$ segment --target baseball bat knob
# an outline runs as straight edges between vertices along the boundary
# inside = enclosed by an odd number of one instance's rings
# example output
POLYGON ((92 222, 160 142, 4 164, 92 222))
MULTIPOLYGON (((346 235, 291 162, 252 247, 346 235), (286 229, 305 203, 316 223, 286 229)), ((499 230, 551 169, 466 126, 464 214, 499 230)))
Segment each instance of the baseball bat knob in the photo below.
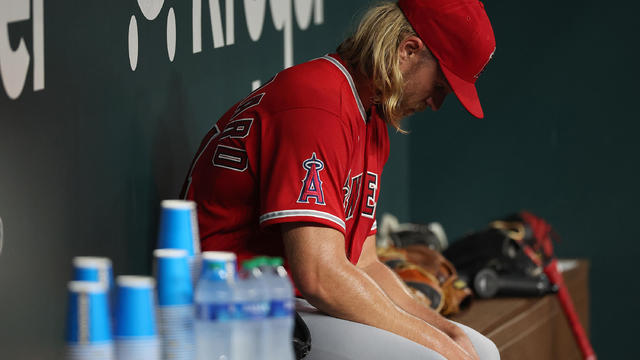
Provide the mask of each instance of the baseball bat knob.
POLYGON ((534 278, 526 276, 504 275, 499 275, 492 269, 486 268, 479 271, 474 278, 474 289, 479 297, 485 298, 489 298, 498 294, 520 296, 540 296, 554 291, 546 276, 542 276, 534 278))

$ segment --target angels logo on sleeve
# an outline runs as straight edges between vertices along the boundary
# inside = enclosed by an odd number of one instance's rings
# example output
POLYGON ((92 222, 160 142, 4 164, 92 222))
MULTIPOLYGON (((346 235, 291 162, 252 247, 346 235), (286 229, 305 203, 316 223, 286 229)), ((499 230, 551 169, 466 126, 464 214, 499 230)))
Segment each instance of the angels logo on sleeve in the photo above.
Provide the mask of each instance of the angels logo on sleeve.
POLYGON ((317 205, 325 205, 324 196, 322 188, 322 182, 320 178, 320 171, 324 169, 324 163, 319 158, 318 160, 314 151, 311 158, 304 160, 302 166, 306 171, 306 175, 303 182, 299 198, 297 202, 300 203, 310 203, 309 199, 314 199, 314 203, 317 205))

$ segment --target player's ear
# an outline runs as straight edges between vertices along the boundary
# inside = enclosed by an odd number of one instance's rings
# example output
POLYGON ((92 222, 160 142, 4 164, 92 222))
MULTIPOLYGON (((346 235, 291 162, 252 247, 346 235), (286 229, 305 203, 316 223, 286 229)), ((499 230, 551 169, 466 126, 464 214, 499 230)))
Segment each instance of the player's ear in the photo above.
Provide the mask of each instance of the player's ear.
POLYGON ((421 49, 425 46, 421 39, 414 35, 409 35, 403 39, 400 43, 398 47, 398 54, 400 62, 405 62, 409 60, 412 56, 416 56, 421 49))

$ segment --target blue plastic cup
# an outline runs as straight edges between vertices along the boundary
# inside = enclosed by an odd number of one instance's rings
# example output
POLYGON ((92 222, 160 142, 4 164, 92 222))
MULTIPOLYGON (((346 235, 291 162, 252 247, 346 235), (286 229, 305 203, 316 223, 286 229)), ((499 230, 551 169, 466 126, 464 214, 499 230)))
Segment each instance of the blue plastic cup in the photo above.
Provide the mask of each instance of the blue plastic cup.
POLYGON ((116 353, 118 360, 148 359, 153 360, 160 359, 160 350, 156 324, 154 294, 155 281, 152 277, 136 276, 119 276, 116 280, 117 287, 115 327, 116 353))
POLYGON ((187 250, 188 256, 193 256, 200 252, 200 248, 196 206, 195 202, 183 200, 163 200, 161 203, 161 210, 158 237, 158 244, 157 248, 162 249, 167 248, 187 250))
POLYGON ((107 294, 105 286, 99 282, 77 281, 71 281, 68 286, 69 294, 67 313, 67 328, 66 332, 67 352, 67 358, 75 360, 84 359, 114 359, 114 352, 107 294))
POLYGON ((99 282, 105 286, 107 290, 107 294, 112 322, 113 326, 114 308, 113 304, 115 300, 113 272, 111 259, 104 257, 79 256, 72 259, 73 273, 73 280, 84 281, 90 281, 99 282))
POLYGON ((191 360, 195 357, 194 334, 194 323, 193 290, 186 249, 156 249, 154 253, 155 262, 154 267, 157 283, 158 305, 158 318, 159 332, 162 345, 163 359, 191 360))
POLYGON ((79 256, 72 259, 73 269, 73 279, 80 281, 95 281, 104 284, 108 291, 113 288, 113 277, 112 264, 110 258, 102 257, 79 256))
POLYGON ((155 273, 157 281, 158 302, 158 306, 192 305, 193 301, 193 287, 191 281, 191 277, 186 250, 178 249, 158 249, 154 251, 155 263, 155 273))
POLYGON ((194 288, 200 272, 200 243, 197 216, 196 203, 192 201, 180 200, 163 200, 161 203, 161 210, 158 235, 158 249, 172 248, 173 249, 182 249, 187 250, 189 266, 191 273, 192 285, 194 288))

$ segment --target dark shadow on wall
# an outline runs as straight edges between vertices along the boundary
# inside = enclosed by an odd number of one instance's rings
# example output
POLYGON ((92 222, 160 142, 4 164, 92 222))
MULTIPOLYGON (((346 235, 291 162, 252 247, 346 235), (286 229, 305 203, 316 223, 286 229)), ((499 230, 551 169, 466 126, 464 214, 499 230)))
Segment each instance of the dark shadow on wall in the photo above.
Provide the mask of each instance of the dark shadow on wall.
POLYGON ((152 149, 153 153, 153 175, 155 182, 155 187, 159 200, 177 198, 194 154, 189 145, 187 128, 191 117, 183 90, 183 83, 180 77, 174 74, 171 79, 169 92, 166 103, 166 111, 158 120, 156 131, 153 141, 152 149))
POLYGON ((194 150, 189 145, 187 130, 193 116, 189 109, 186 97, 184 93, 184 84, 182 78, 174 72, 170 81, 170 89, 165 103, 166 109, 158 119, 152 145, 152 176, 153 184, 149 184, 155 192, 152 197, 155 208, 151 209, 152 217, 151 225, 153 229, 148 233, 153 234, 153 240, 149 247, 149 255, 156 246, 157 228, 161 200, 169 199, 177 199, 191 162, 194 150))

